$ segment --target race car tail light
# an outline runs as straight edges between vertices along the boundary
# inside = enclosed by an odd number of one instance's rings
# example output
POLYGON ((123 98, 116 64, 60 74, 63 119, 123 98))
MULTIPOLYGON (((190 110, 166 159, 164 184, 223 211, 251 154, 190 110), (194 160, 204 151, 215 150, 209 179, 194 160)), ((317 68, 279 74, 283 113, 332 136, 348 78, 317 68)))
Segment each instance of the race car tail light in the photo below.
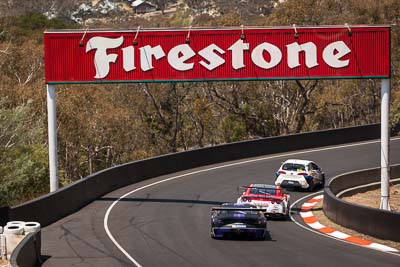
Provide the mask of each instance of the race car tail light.
POLYGON ((258 224, 260 225, 264 225, 268 222, 267 221, 265 217, 260 217, 258 220, 258 224))
POLYGON ((242 201, 245 202, 251 202, 252 199, 247 197, 242 197, 242 201))
POLYGON ((297 174, 300 175, 307 176, 308 174, 304 172, 301 172, 297 174))
POLYGON ((277 203, 275 204, 279 204, 282 202, 279 200, 271 200, 272 205, 273 204, 277 203))
POLYGON ((276 172, 276 178, 278 178, 280 174, 286 174, 286 172, 284 171, 280 171, 276 172))
POLYGON ((223 224, 223 220, 216 218, 212 218, 212 224, 215 225, 222 225, 223 224))

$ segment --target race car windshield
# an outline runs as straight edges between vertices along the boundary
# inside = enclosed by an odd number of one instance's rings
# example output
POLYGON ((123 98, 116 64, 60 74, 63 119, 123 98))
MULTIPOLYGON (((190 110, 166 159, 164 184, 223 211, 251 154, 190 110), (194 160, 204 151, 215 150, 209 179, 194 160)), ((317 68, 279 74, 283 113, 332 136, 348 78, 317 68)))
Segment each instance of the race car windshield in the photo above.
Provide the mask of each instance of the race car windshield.
POLYGON ((250 193, 253 194, 262 194, 275 195, 275 193, 276 193, 274 188, 251 188, 250 193))
POLYGON ((291 163, 287 163, 285 164, 284 164, 282 168, 283 170, 294 171, 305 171, 305 166, 301 164, 291 163))
POLYGON ((258 211, 246 210, 223 210, 219 211, 219 214, 224 215, 254 215, 258 214, 258 211))

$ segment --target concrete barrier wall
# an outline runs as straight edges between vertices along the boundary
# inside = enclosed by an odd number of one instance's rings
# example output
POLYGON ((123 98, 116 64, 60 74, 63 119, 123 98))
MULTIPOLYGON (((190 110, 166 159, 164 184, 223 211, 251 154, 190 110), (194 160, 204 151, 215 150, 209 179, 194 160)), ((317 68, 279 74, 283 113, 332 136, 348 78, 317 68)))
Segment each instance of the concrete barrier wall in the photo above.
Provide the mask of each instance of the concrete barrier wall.
POLYGON ((27 234, 21 242, 17 246, 12 253, 9 262, 12 267, 29 267, 38 266, 38 262, 40 265, 41 259, 41 231, 37 231, 39 232, 31 233, 27 234))
POLYGON ((9 220, 9 209, 11 208, 7 207, 0 207, 0 226, 5 226, 6 224, 9 220))
POLYGON ((94 174, 64 187, 57 191, 17 206, 11 207, 8 213, 9 220, 37 221, 44 227, 76 211, 94 200, 107 193, 124 186, 147 179, 159 176, 202 166, 246 158, 310 148, 334 145, 380 138, 380 124, 373 124, 364 126, 344 128, 268 138, 251 141, 240 142, 171 154, 134 162, 107 169, 94 174))
MULTIPOLYGON (((378 238, 391 240, 400 242, 400 233, 399 229, 400 221, 400 213, 396 212, 390 212, 358 205, 347 202, 335 196, 346 189, 376 182, 380 182, 380 168, 375 168, 343 174, 335 177, 330 181, 329 185, 325 187, 323 206, 323 210, 326 216, 335 222, 345 227, 350 228, 362 233, 377 237, 378 238)), ((396 178, 400 177, 400 165, 391 166, 391 177, 396 178)), ((354 194, 360 192, 365 191, 365 188, 361 188, 346 193, 346 195, 354 194)))

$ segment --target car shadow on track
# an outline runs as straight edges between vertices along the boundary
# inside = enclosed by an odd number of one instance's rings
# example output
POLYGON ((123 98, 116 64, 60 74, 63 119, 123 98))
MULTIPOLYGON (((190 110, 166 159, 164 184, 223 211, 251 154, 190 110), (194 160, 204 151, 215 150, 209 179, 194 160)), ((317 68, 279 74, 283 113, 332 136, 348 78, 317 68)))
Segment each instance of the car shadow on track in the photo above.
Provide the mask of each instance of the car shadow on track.
POLYGON ((267 231, 265 237, 266 238, 255 238, 250 236, 236 235, 230 235, 223 238, 212 238, 215 240, 234 241, 245 241, 260 242, 264 241, 277 242, 271 236, 269 231, 267 231))
POLYGON ((197 200, 189 199, 171 199, 143 198, 125 198, 121 199, 117 198, 104 197, 96 200, 97 201, 108 201, 112 202, 116 201, 125 202, 147 203, 171 203, 186 204, 190 204, 211 205, 220 205, 227 202, 228 201, 213 201, 203 200, 195 199, 197 200))
POLYGON ((318 184, 317 186, 316 184, 312 190, 308 189, 292 187, 284 187, 284 191, 286 191, 288 193, 294 192, 305 193, 314 193, 324 189, 324 185, 318 184))

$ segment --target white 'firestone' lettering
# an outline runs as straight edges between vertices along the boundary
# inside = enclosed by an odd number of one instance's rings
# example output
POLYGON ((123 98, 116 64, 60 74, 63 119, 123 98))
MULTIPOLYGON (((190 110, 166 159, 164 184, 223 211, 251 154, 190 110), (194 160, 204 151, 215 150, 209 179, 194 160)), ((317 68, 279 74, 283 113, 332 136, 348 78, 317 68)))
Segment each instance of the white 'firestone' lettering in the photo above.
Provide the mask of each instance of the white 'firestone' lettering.
POLYGON ((127 47, 122 49, 123 53, 123 67, 126 72, 128 72, 136 69, 134 62, 134 48, 133 46, 129 46, 127 47))
POLYGON ((265 42, 255 47, 251 54, 251 58, 252 58, 254 64, 255 64, 259 67, 265 69, 269 69, 274 67, 278 65, 280 62, 282 58, 282 53, 279 48, 274 45, 273 45, 269 43, 265 42), (262 52, 267 51, 270 55, 271 60, 269 62, 265 60, 265 59, 262 52))
POLYGON ((245 50, 249 50, 250 48, 249 43, 244 43, 242 39, 239 39, 238 41, 234 43, 231 47, 227 48, 232 52, 232 67, 236 70, 240 69, 245 67, 244 62, 243 55, 243 51, 245 50))
POLYGON ((339 59, 351 52, 350 48, 342 41, 337 41, 327 45, 323 52, 323 58, 326 63, 330 66, 334 68, 342 68, 349 65, 349 60, 341 60, 339 59))
POLYGON ((179 71, 183 71, 192 69, 194 65, 194 63, 186 63, 184 62, 196 55, 196 53, 192 50, 190 46, 186 44, 181 44, 183 45, 174 46, 176 47, 172 48, 168 54, 168 63, 175 69, 179 71))
POLYGON ((300 66, 299 59, 299 55, 301 51, 304 51, 305 53, 306 66, 309 68, 312 68, 319 65, 317 62, 317 48, 315 44, 311 42, 305 43, 300 45, 296 42, 285 46, 287 47, 288 64, 289 68, 295 68, 300 66))
POLYGON ((200 61, 199 63, 207 69, 212 70, 216 68, 225 63, 224 59, 214 52, 215 51, 220 52, 218 53, 223 54, 226 52, 215 44, 212 44, 207 47, 199 51, 198 54, 208 61, 209 63, 204 62, 206 61, 200 61))
MULTIPOLYGON (((124 39, 122 36, 118 38, 93 37, 89 40, 86 46, 86 53, 95 49, 94 61, 96 72, 95 79, 101 79, 107 76, 110 70, 110 63, 115 63, 119 54, 107 54, 107 49, 119 48, 122 44, 124 39)), ((305 61, 306 68, 312 68, 318 66, 317 57, 317 47, 313 42, 309 42, 302 44, 296 42, 286 45, 288 59, 287 60, 288 67, 292 69, 300 66, 300 52, 304 51, 305 61)), ((254 64, 260 68, 265 69, 270 69, 276 67, 282 60, 282 51, 276 46, 267 42, 263 42, 255 47, 251 53, 251 59, 254 64), (264 52, 269 53, 269 61, 264 56, 264 52)), ((343 41, 337 41, 329 44, 325 47, 322 53, 322 57, 325 63, 333 68, 342 68, 349 65, 350 59, 341 59, 352 51, 343 41)), ((188 44, 181 44, 174 47, 168 52, 167 59, 170 66, 178 71, 186 71, 194 68, 194 62, 187 62, 197 54, 188 44)), ((197 52, 204 60, 200 60, 198 64, 211 71, 226 63, 225 59, 221 55, 225 54, 224 50, 215 44, 212 44, 197 52)), ((154 69, 153 63, 153 59, 158 60, 166 56, 165 52, 160 45, 154 46, 147 45, 139 48, 140 52, 140 67, 142 71, 148 71, 154 69)), ((238 40, 228 48, 231 52, 232 65, 233 69, 237 70, 245 67, 244 60, 244 51, 250 50, 250 45, 242 40, 238 40)), ((133 46, 128 46, 121 49, 122 51, 123 69, 128 72, 136 69, 135 64, 135 50, 133 46)))
POLYGON ((152 47, 148 45, 143 47, 139 48, 140 52, 141 70, 146 71, 150 70, 154 68, 152 64, 152 57, 154 56, 156 60, 158 60, 166 55, 160 45, 153 47, 152 47))
POLYGON ((106 51, 107 49, 116 48, 122 45, 123 41, 123 36, 115 39, 103 37, 94 37, 89 40, 86 46, 86 53, 92 50, 92 49, 96 49, 95 55, 94 57, 94 61, 96 72, 95 78, 98 79, 104 78, 108 75, 110 67, 110 62, 115 63, 118 56, 117 54, 111 54, 107 55, 106 51))

